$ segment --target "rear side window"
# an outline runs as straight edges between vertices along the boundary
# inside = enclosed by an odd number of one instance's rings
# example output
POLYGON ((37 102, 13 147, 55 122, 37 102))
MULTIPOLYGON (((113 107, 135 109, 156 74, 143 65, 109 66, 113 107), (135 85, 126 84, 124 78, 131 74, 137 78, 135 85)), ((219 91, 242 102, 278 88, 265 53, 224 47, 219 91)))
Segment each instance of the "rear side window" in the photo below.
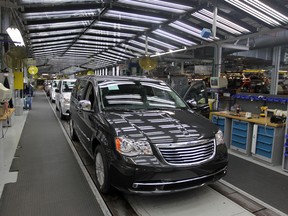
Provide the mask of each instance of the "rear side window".
POLYGON ((72 92, 72 96, 78 100, 78 101, 82 99, 83 97, 84 88, 85 88, 87 81, 85 80, 77 80, 74 88, 72 92))
POLYGON ((62 88, 62 92, 71 92, 75 84, 75 81, 71 81, 70 80, 66 81, 63 81, 62 85, 63 87, 62 88))

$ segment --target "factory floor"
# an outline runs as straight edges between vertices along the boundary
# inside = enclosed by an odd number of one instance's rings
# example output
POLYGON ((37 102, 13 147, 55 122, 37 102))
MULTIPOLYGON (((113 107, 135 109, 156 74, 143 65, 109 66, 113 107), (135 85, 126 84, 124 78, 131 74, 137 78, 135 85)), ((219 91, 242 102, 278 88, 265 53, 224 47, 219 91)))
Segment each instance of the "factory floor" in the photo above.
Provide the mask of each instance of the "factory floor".
MULTIPOLYGON (((0 215, 7 216, 30 215, 28 216, 57 215, 133 215, 150 216, 191 215, 204 216, 217 215, 226 216, 239 215, 243 216, 254 215, 267 215, 271 216, 288 215, 287 195, 288 191, 288 173, 283 171, 280 166, 270 166, 246 156, 229 150, 229 161, 228 174, 217 183, 190 191, 162 196, 153 196, 123 195, 123 199, 125 199, 134 213, 128 213, 124 210, 120 211, 111 209, 104 198, 100 195, 83 163, 55 111, 54 107, 43 92, 39 92, 34 96, 31 110, 24 110, 23 114, 13 117, 12 126, 3 128, 4 137, 0 139, 0 215)), ((117 202, 111 196, 109 202, 117 202)))

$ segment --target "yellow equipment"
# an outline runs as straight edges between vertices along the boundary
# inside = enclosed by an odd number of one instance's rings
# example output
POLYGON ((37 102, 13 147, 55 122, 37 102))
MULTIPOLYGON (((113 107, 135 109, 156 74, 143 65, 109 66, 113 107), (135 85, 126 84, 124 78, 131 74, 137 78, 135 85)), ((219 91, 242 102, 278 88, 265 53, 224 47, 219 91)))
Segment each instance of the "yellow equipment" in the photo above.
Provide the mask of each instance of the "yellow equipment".
POLYGON ((261 110, 260 117, 267 117, 268 107, 269 106, 261 106, 260 108, 261 110))

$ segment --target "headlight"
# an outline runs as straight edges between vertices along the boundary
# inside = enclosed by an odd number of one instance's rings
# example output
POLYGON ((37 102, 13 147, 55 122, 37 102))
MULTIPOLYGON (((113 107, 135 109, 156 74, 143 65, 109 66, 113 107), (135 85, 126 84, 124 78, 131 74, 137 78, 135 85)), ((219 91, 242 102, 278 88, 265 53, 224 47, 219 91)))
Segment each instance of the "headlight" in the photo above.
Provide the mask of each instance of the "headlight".
POLYGON ((223 133, 220 129, 215 135, 216 143, 216 145, 225 144, 224 140, 223 133))
POLYGON ((145 141, 136 141, 132 139, 129 139, 125 137, 117 137, 115 141, 116 146, 116 150, 121 154, 128 156, 148 155, 153 155, 152 150, 150 145, 149 142, 145 141))

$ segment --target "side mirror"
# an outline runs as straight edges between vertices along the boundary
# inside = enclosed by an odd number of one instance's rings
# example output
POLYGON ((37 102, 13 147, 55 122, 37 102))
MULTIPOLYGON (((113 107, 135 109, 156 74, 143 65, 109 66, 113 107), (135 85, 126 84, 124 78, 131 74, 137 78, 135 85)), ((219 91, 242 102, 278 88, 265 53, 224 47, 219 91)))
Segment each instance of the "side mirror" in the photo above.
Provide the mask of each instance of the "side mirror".
POLYGON ((84 111, 91 111, 91 102, 88 100, 82 100, 80 101, 79 102, 79 108, 84 111))
POLYGON ((186 101, 186 102, 189 106, 190 108, 194 109, 194 110, 198 108, 198 104, 197 101, 196 101, 193 99, 189 100, 186 101))

